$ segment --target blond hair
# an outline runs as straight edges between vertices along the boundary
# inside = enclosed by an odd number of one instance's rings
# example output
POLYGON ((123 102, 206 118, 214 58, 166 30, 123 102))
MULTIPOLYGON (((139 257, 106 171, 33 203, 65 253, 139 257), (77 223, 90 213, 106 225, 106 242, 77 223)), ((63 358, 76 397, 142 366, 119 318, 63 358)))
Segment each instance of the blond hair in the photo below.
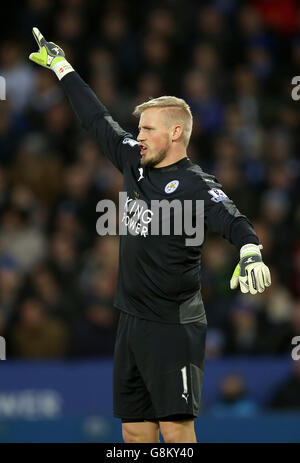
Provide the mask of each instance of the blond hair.
POLYGON ((148 101, 136 106, 133 113, 134 116, 140 116, 142 112, 149 108, 155 107, 156 108, 167 108, 167 117, 169 125, 176 124, 180 125, 183 130, 183 142, 186 148, 187 144, 188 145, 192 130, 193 120, 192 114, 189 106, 183 99, 172 96, 163 96, 151 99, 148 101))

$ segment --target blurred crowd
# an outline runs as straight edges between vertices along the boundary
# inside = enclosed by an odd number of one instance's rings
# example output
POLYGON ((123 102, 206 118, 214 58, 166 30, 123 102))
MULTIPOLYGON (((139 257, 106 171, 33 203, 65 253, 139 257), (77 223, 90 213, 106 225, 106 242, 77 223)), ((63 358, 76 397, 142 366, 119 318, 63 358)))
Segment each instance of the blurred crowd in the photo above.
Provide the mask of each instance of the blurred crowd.
POLYGON ((203 250, 203 273, 202 292, 208 319, 207 358, 235 355, 285 354, 291 352, 292 337, 300 334, 300 214, 299 193, 300 103, 291 98, 291 78, 300 74, 300 8, 295 0, 253 1, 223 0, 186 2, 181 0, 142 1, 29 0, 11 9, 3 28, 0 49, 0 75, 5 77, 7 97, 0 105, 0 332, 7 340, 8 356, 18 358, 67 358, 112 355, 118 316, 112 304, 118 265, 118 237, 99 237, 96 232, 96 204, 104 197, 118 202, 118 194, 122 187, 122 176, 105 157, 93 140, 81 129, 53 73, 30 62, 27 56, 37 48, 30 29, 36 25, 48 39, 63 47, 68 59, 121 125, 136 136, 138 123, 131 114, 135 105, 154 97, 172 95, 184 98, 190 106, 194 117, 194 128, 188 152, 191 159, 221 182, 226 193, 252 222, 263 246, 263 259, 271 269, 272 286, 261 295, 247 296, 229 290, 229 282, 238 257, 238 250, 219 236, 209 235, 203 250))
POLYGON ((258 392, 254 387, 250 388, 243 375, 233 371, 224 374, 219 383, 218 388, 218 394, 215 400, 208 406, 205 402, 205 398, 202 402, 202 411, 208 411, 215 417, 252 417, 264 411, 269 411, 284 412, 282 411, 300 410, 300 361, 295 361, 291 372, 285 377, 274 381, 272 386, 268 387, 268 392, 263 400, 258 400, 258 392))

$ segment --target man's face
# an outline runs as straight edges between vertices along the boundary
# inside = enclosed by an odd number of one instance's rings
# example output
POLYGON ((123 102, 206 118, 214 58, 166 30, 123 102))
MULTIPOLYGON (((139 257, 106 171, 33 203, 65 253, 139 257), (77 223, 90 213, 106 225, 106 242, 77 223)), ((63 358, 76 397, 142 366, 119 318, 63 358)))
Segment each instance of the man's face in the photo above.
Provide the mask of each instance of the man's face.
POLYGON ((166 158, 168 151, 171 146, 171 130, 167 126, 165 119, 164 108, 149 108, 144 110, 140 117, 139 128, 139 134, 137 138, 140 145, 142 159, 140 163, 144 166, 154 166, 158 164, 166 158))

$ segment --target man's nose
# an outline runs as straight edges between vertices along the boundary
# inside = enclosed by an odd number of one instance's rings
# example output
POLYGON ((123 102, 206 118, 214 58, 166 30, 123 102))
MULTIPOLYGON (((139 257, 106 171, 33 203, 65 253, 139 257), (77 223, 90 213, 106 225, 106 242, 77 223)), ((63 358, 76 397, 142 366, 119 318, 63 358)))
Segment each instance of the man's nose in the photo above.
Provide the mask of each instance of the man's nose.
POLYGON ((143 133, 142 132, 141 130, 138 135, 137 140, 138 141, 140 142, 145 140, 145 137, 143 133))

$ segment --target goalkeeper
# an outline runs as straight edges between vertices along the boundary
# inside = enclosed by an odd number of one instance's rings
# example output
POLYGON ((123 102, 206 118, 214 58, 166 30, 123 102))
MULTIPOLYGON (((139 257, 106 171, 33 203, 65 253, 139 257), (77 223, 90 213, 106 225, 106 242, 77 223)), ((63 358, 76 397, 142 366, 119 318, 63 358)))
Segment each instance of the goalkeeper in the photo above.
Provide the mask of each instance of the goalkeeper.
MULTIPOLYGON (((203 373, 207 322, 201 295, 201 245, 186 246, 186 231, 169 235, 143 234, 137 231, 120 236, 119 271, 114 304, 120 313, 114 356, 114 416, 121 418, 124 442, 159 442, 159 430, 165 442, 184 443, 197 442, 194 427, 194 420, 199 414, 203 373)), ((192 115, 189 107, 184 100, 171 96, 163 96, 144 103, 135 108, 134 114, 139 116, 139 134, 136 140, 113 120, 105 107, 67 61, 62 49, 52 42, 47 42, 37 28, 32 28, 39 50, 29 56, 32 61, 55 72, 65 93, 82 125, 98 141, 102 151, 124 175, 124 186, 130 210, 124 210, 124 214, 134 214, 135 199, 140 198, 148 205, 154 199, 171 201, 175 199, 184 205, 185 200, 202 200, 204 204, 204 228, 222 235, 240 251, 240 260, 233 273, 230 283, 231 289, 240 288, 242 293, 261 294, 271 283, 269 268, 262 261, 261 246, 251 224, 228 197, 215 177, 206 173, 188 158, 187 149, 192 129, 192 115)), ((149 212, 148 223, 152 220, 149 212)), ((194 219, 195 207, 192 211, 194 219)))

